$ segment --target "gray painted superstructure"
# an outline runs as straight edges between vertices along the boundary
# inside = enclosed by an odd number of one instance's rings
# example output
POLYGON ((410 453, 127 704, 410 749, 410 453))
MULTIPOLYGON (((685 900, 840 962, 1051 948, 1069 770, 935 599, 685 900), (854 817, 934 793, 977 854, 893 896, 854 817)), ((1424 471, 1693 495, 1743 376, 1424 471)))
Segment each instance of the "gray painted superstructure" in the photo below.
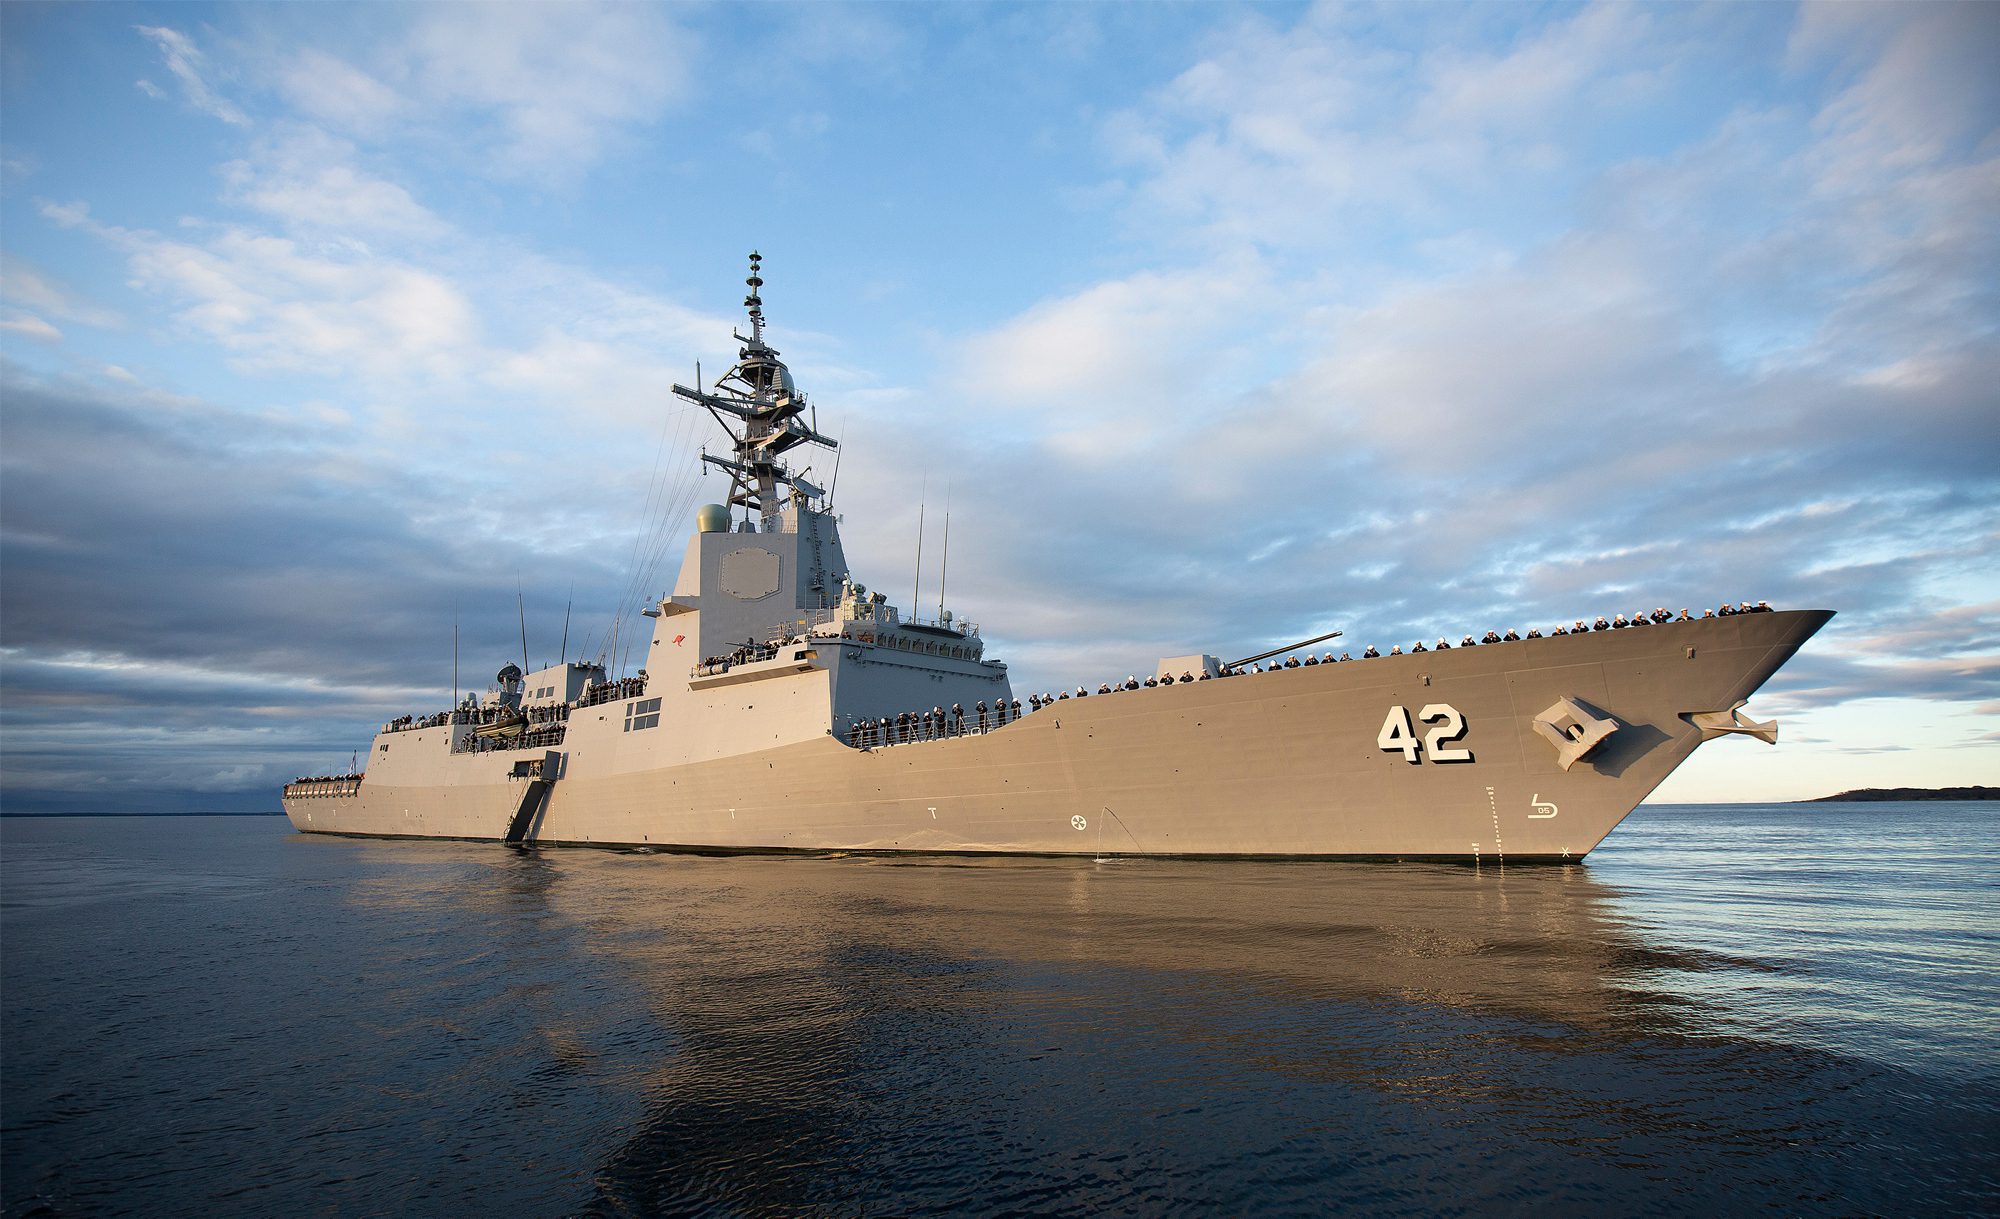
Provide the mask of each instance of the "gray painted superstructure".
POLYGON ((961 621, 915 622, 852 578, 824 492, 788 468, 780 454, 803 443, 831 448, 765 335, 754 255, 740 362, 711 389, 674 387, 729 428, 734 455, 703 458, 731 474, 729 503, 702 509, 672 592, 644 612, 655 621, 640 680, 613 681, 597 666, 570 664, 504 678, 496 697, 424 720, 385 724, 362 775, 289 784, 285 811, 300 831, 731 851, 1009 852, 1550 860, 1582 858, 1703 740, 1728 733, 1774 738, 1776 727, 1744 720, 1738 709, 1829 617, 1829 611, 1757 612, 1237 674, 1202 654, 1161 660, 1157 685, 1054 702, 1019 715, 1005 665, 986 657, 977 628, 961 621))

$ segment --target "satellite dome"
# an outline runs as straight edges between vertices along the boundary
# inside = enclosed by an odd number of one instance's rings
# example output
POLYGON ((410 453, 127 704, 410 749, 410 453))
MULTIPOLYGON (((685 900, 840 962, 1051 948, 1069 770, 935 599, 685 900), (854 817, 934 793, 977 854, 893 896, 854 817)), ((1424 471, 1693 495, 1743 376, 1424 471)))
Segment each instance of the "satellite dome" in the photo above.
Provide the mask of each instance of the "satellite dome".
POLYGON ((519 682, 523 676, 522 669, 508 662, 496 675, 496 680, 501 683, 519 682))
POLYGON ((725 506, 718 504, 706 504, 699 508, 696 515, 698 531, 702 533, 727 532, 729 524, 729 511, 725 506))

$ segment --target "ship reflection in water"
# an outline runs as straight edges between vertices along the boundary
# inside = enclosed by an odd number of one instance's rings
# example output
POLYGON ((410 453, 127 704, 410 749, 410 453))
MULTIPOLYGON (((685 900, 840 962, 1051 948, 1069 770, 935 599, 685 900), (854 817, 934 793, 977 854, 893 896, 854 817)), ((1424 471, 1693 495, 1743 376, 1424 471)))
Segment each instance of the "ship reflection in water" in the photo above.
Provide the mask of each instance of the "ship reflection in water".
POLYGON ((1755 1015, 1717 1005, 1702 977, 1798 983, 1796 961, 1684 947, 1641 926, 1622 891, 1581 866, 1524 868, 1059 860, 724 859, 430 847, 470 867, 448 896, 412 864, 410 845, 347 845, 382 858, 365 905, 453 904, 510 937, 562 935, 592 968, 580 985, 532 989, 521 1010, 557 1068, 614 1080, 623 1110, 606 1121, 600 1162, 571 1205, 595 1213, 1294 1212, 1336 1207, 1368 1213, 1537 1208, 1609 1210, 1909 1210, 1913 1188, 1944 1211, 1979 1207, 1978 1163, 1993 1163, 1991 1080, 1925 1080, 1878 1060, 1757 1034, 1755 1015))

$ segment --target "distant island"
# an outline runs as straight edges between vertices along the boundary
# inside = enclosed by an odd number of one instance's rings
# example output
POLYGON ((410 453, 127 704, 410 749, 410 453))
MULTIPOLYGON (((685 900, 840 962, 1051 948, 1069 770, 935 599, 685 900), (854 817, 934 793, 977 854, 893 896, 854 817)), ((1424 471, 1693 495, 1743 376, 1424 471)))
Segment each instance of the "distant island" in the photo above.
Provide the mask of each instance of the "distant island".
POLYGON ((2000 800, 2000 787, 1986 786, 1937 788, 1873 788, 1852 790, 1804 802, 1856 802, 2000 800))

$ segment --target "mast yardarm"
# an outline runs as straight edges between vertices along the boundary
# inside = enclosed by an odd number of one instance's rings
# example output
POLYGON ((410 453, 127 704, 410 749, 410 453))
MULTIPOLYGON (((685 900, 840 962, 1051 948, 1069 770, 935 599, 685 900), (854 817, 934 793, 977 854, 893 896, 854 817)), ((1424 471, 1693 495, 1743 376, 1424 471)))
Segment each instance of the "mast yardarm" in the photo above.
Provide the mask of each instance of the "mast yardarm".
POLYGON ((797 445, 810 442, 832 450, 838 444, 806 424, 808 398, 797 390, 779 352, 765 343, 762 299, 761 255, 752 251, 745 301, 753 335, 733 334, 741 346, 738 362, 707 391, 678 384, 672 386, 675 395, 707 408, 733 441, 733 459, 704 453, 702 460, 728 472, 732 481, 728 504, 756 512, 771 529, 782 505, 777 486, 786 485, 802 500, 821 500, 825 494, 820 488, 793 474, 780 455, 797 445))

